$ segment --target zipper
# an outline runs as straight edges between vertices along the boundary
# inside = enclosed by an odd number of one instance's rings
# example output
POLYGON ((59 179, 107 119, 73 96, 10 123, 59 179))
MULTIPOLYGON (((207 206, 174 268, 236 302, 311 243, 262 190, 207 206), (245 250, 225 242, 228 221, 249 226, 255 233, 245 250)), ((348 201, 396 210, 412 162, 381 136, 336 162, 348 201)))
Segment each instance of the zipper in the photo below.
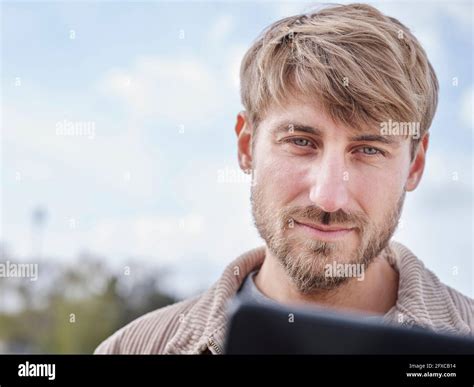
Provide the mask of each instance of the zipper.
POLYGON ((208 345, 212 347, 217 354, 222 354, 222 350, 219 345, 215 342, 213 338, 212 337, 208 339, 208 345))

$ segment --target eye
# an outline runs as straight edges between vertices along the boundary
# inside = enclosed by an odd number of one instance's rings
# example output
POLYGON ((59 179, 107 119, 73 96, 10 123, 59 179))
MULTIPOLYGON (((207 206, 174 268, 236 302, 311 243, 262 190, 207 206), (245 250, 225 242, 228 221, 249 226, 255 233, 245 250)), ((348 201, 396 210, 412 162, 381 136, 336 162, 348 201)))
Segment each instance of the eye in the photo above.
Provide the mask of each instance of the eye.
POLYGON ((379 148, 365 146, 365 147, 358 148, 357 151, 369 156, 379 155, 384 155, 384 152, 378 149, 379 148))
POLYGON ((305 138, 290 138, 284 141, 286 142, 290 142, 299 147, 307 147, 308 145, 312 145, 312 142, 309 140, 305 138))

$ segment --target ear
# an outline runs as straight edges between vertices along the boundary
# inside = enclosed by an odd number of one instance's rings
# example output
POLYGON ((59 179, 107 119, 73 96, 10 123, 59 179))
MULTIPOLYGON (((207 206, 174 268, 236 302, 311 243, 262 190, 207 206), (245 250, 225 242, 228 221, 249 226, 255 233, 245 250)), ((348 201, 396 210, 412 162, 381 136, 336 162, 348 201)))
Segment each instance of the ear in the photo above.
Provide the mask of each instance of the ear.
POLYGON ((428 148, 429 142, 429 133, 425 133, 417 148, 413 161, 411 163, 409 173, 406 184, 405 189, 407 191, 411 191, 415 190, 421 180, 425 166, 426 154, 428 148))
POLYGON ((245 111, 238 113, 235 127, 235 131, 238 139, 237 141, 238 147, 238 159, 240 167, 245 173, 249 173, 252 168, 252 139, 253 131, 249 123, 248 117, 245 111))

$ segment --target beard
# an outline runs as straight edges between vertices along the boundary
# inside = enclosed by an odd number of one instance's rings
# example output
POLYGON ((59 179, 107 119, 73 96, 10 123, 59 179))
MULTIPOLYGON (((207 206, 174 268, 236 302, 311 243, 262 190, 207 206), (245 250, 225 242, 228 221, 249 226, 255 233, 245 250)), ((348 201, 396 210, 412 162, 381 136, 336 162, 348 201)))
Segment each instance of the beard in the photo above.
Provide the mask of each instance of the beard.
POLYGON ((387 211, 380 224, 375 224, 364 212, 347 212, 340 210, 333 212, 326 212, 316 206, 301 207, 297 206, 285 208, 274 208, 271 201, 265 199, 262 189, 257 185, 252 185, 251 199, 253 218, 257 229, 270 251, 284 267, 285 271, 301 294, 311 294, 323 290, 331 290, 339 287, 352 278, 343 276, 326 275, 325 268, 332 264, 359 265, 366 270, 373 261, 388 244, 398 224, 404 202, 405 192, 401 195, 396 203, 387 211), (355 246, 351 248, 350 243, 344 240, 330 242, 307 237, 301 237, 300 233, 291 231, 295 226, 295 221, 352 228, 358 241, 355 246))

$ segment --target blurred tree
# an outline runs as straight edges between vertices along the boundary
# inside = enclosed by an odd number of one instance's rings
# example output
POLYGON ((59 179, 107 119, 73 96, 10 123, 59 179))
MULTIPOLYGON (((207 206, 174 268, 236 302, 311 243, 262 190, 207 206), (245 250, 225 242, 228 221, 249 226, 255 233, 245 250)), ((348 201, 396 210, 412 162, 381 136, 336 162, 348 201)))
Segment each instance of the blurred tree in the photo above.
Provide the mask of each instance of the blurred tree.
POLYGON ((12 353, 91 353, 102 340, 129 322, 147 312, 165 306, 177 300, 159 288, 160 283, 163 278, 163 272, 147 264, 134 263, 131 273, 115 273, 108 267, 103 264, 103 259, 86 254, 79 257, 75 265, 61 265, 50 262, 39 263, 39 277, 37 281, 31 281, 26 278, 0 278, 0 290, 3 302, 0 306, 0 351, 12 353), (16 302, 14 309, 6 307, 5 297, 16 302))

